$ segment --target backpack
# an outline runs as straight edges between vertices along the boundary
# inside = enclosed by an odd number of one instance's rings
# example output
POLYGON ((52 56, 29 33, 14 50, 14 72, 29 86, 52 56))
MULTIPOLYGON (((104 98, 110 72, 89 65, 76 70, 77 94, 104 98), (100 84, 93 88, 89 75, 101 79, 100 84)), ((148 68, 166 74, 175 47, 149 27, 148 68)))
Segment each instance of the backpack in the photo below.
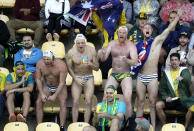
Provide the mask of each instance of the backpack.
POLYGON ((16 40, 11 40, 13 41, 9 41, 7 44, 8 46, 5 50, 5 59, 8 59, 13 58, 11 57, 21 49, 23 48, 23 44, 20 42, 16 40))

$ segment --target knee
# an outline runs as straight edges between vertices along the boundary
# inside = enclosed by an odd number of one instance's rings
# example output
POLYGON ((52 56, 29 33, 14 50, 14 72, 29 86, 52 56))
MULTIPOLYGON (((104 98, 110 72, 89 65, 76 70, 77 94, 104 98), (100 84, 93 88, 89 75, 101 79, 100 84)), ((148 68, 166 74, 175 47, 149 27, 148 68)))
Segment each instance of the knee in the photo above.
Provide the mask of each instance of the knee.
POLYGON ((126 96, 127 97, 124 97, 125 102, 127 105, 131 105, 131 98, 126 96))
POLYGON ((23 92, 23 97, 26 98, 30 98, 30 93, 28 92, 23 92))
POLYGON ((79 100, 78 99, 74 99, 73 102, 73 103, 74 106, 78 106, 79 104, 79 100))
POLYGON ((156 106, 156 105, 155 101, 150 101, 150 108, 155 108, 156 106))
POLYGON ((156 109, 159 110, 163 109, 163 103, 161 102, 157 102, 156 105, 156 109))
POLYGON ((61 107, 65 107, 66 105, 66 100, 60 100, 60 105, 61 107))
POLYGON ((88 98, 88 99, 85 100, 86 104, 86 106, 90 106, 92 104, 92 100, 88 98))

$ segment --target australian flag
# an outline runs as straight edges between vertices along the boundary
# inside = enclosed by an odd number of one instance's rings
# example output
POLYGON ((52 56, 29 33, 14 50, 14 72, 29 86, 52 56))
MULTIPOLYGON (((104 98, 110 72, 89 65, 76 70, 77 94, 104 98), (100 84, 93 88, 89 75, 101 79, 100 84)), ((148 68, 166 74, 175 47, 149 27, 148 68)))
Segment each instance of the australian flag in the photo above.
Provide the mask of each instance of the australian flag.
POLYGON ((104 23, 103 28, 108 32, 109 36, 114 36, 114 33, 116 29, 116 24, 117 24, 123 9, 123 4, 118 0, 88 0, 84 2, 79 4, 74 5, 69 12, 68 15, 75 20, 82 24, 86 26, 88 21, 92 14, 92 11, 96 11, 98 10, 100 12, 102 19, 104 23))

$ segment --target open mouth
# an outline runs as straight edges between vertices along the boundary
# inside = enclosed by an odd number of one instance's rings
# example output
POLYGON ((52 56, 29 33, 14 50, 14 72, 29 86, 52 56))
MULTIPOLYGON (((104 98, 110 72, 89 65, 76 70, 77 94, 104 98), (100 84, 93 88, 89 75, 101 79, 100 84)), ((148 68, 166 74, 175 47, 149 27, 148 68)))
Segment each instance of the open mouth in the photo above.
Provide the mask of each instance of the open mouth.
POLYGON ((149 32, 146 32, 147 35, 149 35, 149 32))

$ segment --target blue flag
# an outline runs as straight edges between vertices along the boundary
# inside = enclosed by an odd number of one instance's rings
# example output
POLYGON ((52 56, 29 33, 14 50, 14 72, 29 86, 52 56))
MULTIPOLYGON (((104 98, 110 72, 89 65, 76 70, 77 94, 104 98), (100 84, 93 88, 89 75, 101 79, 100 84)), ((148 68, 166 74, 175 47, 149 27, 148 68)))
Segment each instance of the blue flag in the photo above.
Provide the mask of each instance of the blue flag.
POLYGON ((137 50, 138 54, 138 62, 137 66, 131 66, 131 72, 129 72, 133 75, 137 74, 142 68, 146 61, 149 55, 150 50, 152 43, 154 39, 152 38, 150 39, 144 43, 143 40, 141 41, 137 44, 136 45, 137 50))
POLYGON ((109 36, 114 36, 114 33, 116 29, 116 26, 117 24, 123 9, 123 4, 118 0, 89 0, 79 4, 75 4, 71 9, 68 14, 70 17, 82 24, 86 26, 88 21, 92 14, 92 10, 99 11, 101 15, 102 19, 104 23, 103 28, 108 32, 109 36))

